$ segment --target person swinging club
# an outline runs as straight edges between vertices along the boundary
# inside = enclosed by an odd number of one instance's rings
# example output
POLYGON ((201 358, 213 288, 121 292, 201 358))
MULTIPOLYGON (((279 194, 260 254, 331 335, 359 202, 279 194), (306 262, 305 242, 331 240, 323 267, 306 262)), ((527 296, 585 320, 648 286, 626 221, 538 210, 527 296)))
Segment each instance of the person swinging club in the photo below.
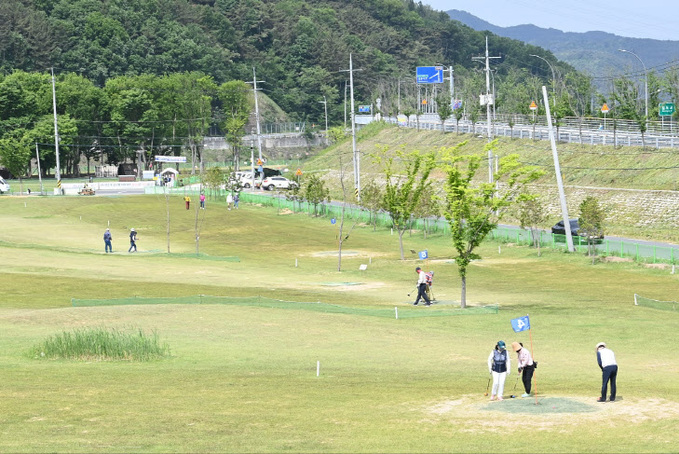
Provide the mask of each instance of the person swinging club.
POLYGON ((417 297, 413 305, 418 305, 421 297, 425 302, 425 306, 431 306, 431 303, 426 293, 427 287, 426 279, 426 275, 424 271, 418 266, 415 271, 419 274, 417 283, 418 293, 417 297))

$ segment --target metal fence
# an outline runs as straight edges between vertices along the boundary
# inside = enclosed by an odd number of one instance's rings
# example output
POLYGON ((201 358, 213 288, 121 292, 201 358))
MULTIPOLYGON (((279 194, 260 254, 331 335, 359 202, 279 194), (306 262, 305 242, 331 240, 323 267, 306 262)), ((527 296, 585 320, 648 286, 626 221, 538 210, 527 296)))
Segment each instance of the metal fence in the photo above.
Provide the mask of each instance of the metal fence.
MULTIPOLYGON (((646 242, 606 238, 595 242, 593 246, 599 255, 628 258, 645 263, 666 263, 675 264, 679 258, 679 246, 661 246, 646 242)), ((336 219, 341 217, 343 208, 341 204, 333 203, 326 203, 320 204, 315 207, 307 202, 283 197, 273 197, 269 195, 242 192, 240 198, 242 203, 254 203, 264 206, 274 207, 280 210, 286 209, 298 213, 314 214, 336 219)), ((344 218, 362 223, 374 225, 378 227, 390 228, 393 224, 387 212, 371 213, 367 210, 353 205, 344 205, 344 218)), ((523 245, 533 245, 532 235, 529 230, 512 227, 498 227, 490 234, 489 239, 504 243, 513 243, 523 245)), ((416 230, 426 230, 428 234, 451 235, 450 226, 444 218, 413 218, 410 227, 416 230)), ((565 236, 551 233, 543 230, 537 230, 541 247, 560 249, 566 249, 565 236)), ((588 244, 586 238, 575 236, 573 240, 576 251, 585 254, 588 250, 588 244)))

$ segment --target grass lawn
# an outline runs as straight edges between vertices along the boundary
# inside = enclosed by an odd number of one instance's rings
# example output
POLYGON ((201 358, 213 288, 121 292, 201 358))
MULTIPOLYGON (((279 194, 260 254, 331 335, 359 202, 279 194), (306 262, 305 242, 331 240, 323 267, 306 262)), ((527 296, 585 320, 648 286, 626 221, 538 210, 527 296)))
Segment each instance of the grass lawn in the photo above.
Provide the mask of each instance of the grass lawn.
MULTIPOLYGON (((489 242, 479 249, 483 259, 472 264, 467 280, 469 305, 500 304, 498 314, 458 314, 459 282, 449 239, 435 236, 424 240, 420 232, 404 236, 406 251, 428 249, 431 259, 422 267, 435 271, 434 292, 440 303, 431 308, 411 306, 417 259, 399 260, 398 238, 386 231, 358 225, 345 244, 341 272, 337 272, 336 227, 326 220, 243 204, 237 212, 209 199, 206 211, 185 210, 180 196, 170 199, 170 251, 168 255, 165 200, 163 196, 93 197, 1 198, 0 249, 3 265, 0 315, 0 452, 669 452, 679 447, 679 383, 674 341, 679 323, 679 313, 633 306, 633 293, 660 300, 677 300, 678 277, 667 270, 648 268, 632 263, 591 263, 588 257, 544 249, 541 258, 533 249, 489 242), (170 346, 170 358, 148 362, 48 360, 31 357, 29 350, 50 336, 86 327, 154 331, 170 346), (497 341, 532 343, 528 332, 513 333, 509 320, 530 313, 539 403, 530 398, 490 402, 483 396, 488 380, 486 358, 497 341), (73 308, 71 298, 180 297, 202 295, 233 297, 228 304, 146 304, 73 308), (596 404, 601 379, 593 347, 604 340, 616 353, 620 367, 617 403, 596 404), (293 308, 252 306, 238 302, 254 296, 301 302, 293 308), (361 309, 399 310, 400 318, 362 315, 361 309), (139 232, 138 253, 129 255, 127 233, 133 227, 139 232), (113 235, 114 254, 105 254, 102 235, 109 224, 113 235), (348 308, 347 313, 322 312, 316 302, 348 308), (201 225, 198 257, 194 228, 201 225)), ((523 393, 514 366, 505 388, 505 396, 523 393)))

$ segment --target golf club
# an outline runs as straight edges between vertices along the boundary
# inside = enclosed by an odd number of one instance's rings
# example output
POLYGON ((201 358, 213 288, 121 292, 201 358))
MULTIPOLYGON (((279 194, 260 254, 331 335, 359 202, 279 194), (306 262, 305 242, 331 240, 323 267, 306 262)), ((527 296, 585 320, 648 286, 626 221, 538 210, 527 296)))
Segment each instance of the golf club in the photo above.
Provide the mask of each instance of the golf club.
POLYGON ((516 379, 515 384, 513 390, 513 394, 509 397, 512 398, 516 398, 515 391, 516 393, 516 387, 518 383, 519 375, 517 375, 517 381, 516 379))
POLYGON ((410 294, 418 290, 417 286, 416 285, 415 289, 410 291, 410 292, 406 295, 410 297, 412 295, 410 294))
POLYGON ((485 391, 484 396, 487 396, 488 394, 489 387, 491 378, 490 376, 488 380, 486 392, 485 391))

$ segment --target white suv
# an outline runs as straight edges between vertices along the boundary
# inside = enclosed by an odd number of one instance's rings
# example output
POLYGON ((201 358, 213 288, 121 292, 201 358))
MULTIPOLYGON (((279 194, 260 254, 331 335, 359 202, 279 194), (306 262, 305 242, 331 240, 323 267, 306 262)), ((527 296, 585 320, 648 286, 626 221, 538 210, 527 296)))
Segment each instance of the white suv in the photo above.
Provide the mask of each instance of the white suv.
MULTIPOLYGON (((253 172, 236 172, 236 180, 240 185, 242 187, 247 189, 252 187, 253 181, 253 172)), ((262 180, 255 175, 254 180, 255 187, 258 187, 262 180)))
POLYGON ((10 186, 1 176, 0 178, 0 194, 4 193, 5 192, 9 192, 10 190, 10 186))
POLYGON ((272 176, 264 179, 261 184, 262 188, 267 190, 280 189, 291 189, 298 186, 296 182, 281 176, 272 176))

